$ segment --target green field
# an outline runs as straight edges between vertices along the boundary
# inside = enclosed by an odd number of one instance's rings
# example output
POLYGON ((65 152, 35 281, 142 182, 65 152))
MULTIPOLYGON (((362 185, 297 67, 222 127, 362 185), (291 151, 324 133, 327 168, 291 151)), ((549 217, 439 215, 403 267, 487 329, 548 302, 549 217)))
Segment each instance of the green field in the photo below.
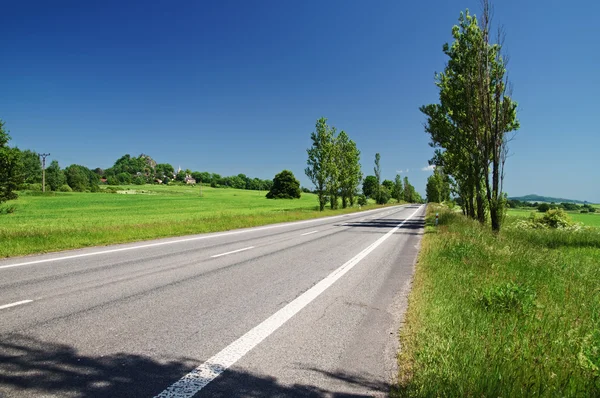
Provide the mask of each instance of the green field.
MULTIPOLYGON (((568 212, 567 213, 571 219, 576 222, 581 223, 586 226, 600 227, 600 208, 599 211, 595 213, 590 213, 568 212)), ((543 213, 538 212, 536 209, 508 209, 508 216, 513 217, 528 217, 532 212, 536 214, 536 216, 541 217, 543 213)))
MULTIPOLYGON (((1 207, 15 207, 14 213, 0 214, 0 257, 4 257, 134 241, 171 236, 220 231, 287 221, 306 219, 354 211, 359 208, 322 212, 317 211, 317 195, 303 193, 301 199, 287 200, 269 200, 265 198, 266 192, 202 187, 202 198, 199 187, 181 186, 136 185, 122 188, 121 193, 52 193, 44 197, 41 193, 23 192, 17 200, 5 203, 1 207)), ((368 205, 362 209, 376 207, 368 205)))
POLYGON ((429 206, 427 224, 401 338, 399 386, 392 392, 395 397, 527 397, 600 396, 600 230, 593 229, 574 231, 512 227, 518 217, 509 217, 500 235, 494 235, 488 226, 483 227, 458 213, 440 210, 440 227, 432 227, 434 206, 429 206))

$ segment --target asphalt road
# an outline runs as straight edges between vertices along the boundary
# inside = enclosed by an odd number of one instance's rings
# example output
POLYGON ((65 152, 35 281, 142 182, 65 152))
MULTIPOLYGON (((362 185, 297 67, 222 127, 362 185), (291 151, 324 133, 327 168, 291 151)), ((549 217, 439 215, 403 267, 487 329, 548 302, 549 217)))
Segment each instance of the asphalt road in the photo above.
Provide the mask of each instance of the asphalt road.
POLYGON ((387 395, 396 370, 397 334, 423 229, 424 205, 392 207, 343 216, 240 230, 10 259, 0 261, 0 397, 56 396, 67 397, 175 396, 216 397, 355 397, 387 395))

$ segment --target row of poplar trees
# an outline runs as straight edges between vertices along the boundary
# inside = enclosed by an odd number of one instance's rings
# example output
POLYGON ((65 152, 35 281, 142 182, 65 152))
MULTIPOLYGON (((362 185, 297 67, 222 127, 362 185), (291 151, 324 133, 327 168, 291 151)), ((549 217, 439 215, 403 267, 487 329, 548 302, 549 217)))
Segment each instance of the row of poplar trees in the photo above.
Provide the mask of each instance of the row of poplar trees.
POLYGON ((343 130, 338 135, 336 127, 328 126, 326 118, 321 118, 316 121, 315 131, 311 133, 312 146, 307 150, 308 154, 307 167, 304 171, 316 188, 315 192, 318 196, 320 211, 323 211, 328 200, 332 209, 336 209, 338 205, 338 200, 341 196, 342 208, 353 206, 362 177, 360 162, 360 153, 355 144, 343 130))
POLYGON ((503 53, 504 34, 500 28, 491 40, 491 7, 489 1, 483 0, 480 20, 468 12, 461 13, 458 25, 452 28, 453 43, 443 45, 443 51, 449 58, 443 72, 436 74, 436 85, 439 89, 439 103, 422 106, 420 110, 428 117, 424 128, 431 138, 431 145, 436 151, 430 163, 442 168, 443 172, 452 177, 455 192, 462 200, 464 212, 471 217, 485 224, 488 212, 494 232, 500 230, 504 212, 505 197, 503 191, 504 170, 511 133, 519 128, 517 117, 517 103, 511 98, 512 92, 507 73, 507 58, 503 53))

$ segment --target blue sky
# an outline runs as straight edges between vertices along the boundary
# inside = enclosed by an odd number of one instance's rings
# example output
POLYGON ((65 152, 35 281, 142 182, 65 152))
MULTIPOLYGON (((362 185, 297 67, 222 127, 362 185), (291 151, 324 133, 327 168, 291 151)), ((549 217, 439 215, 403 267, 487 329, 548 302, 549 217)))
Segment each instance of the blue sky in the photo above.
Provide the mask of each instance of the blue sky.
MULTIPOLYGON (((196 170, 270 178, 283 169, 291 169, 304 185, 311 186, 303 172, 315 120, 321 116, 355 140, 362 153, 363 173, 372 174, 374 154, 380 152, 383 177, 391 179, 400 169, 422 194, 429 171, 422 171, 432 153, 422 126, 424 119, 417 107, 438 100, 433 75, 444 68, 443 43, 451 40, 450 33, 461 10, 479 11, 479 1, 402 2, 398 1, 138 1, 21 1, 3 3, 0 30, 0 115, 13 136, 12 145, 49 153, 64 167, 73 163, 108 168, 123 154, 149 154, 158 161, 196 170)), ((511 57, 509 67, 521 124, 508 161, 505 190, 512 196, 534 193, 600 202, 600 180, 596 166, 600 144, 597 117, 600 63, 600 22, 600 3, 593 1, 524 1, 495 1, 495 21, 503 25, 507 33, 506 47, 511 57)))

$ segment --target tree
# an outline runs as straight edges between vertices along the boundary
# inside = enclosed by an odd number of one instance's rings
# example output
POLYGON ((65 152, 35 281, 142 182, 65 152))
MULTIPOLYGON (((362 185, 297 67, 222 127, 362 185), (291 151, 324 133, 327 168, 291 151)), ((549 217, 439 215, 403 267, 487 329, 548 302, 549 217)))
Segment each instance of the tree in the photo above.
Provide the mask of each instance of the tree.
POLYGON ((500 230, 505 200, 503 192, 504 167, 508 151, 509 133, 518 129, 519 123, 516 117, 517 104, 512 99, 506 72, 506 57, 502 56, 503 37, 501 30, 495 43, 490 41, 491 8, 488 0, 483 0, 483 8, 480 22, 467 11, 459 16, 459 25, 452 28, 453 44, 444 44, 443 51, 449 58, 443 73, 436 74, 436 84, 440 92, 440 103, 420 107, 421 111, 428 117, 425 130, 431 137, 431 146, 436 148, 432 164, 444 167, 444 171, 453 177, 458 195, 462 197, 466 213, 473 218, 477 218, 481 223, 485 222, 487 208, 490 214, 492 229, 496 232, 500 230))
POLYGON ((163 180, 168 177, 168 178, 172 178, 172 177, 174 173, 174 169, 172 165, 167 163, 160 163, 162 164, 157 164, 155 167, 155 177, 159 179, 163 180))
POLYGON ((400 202, 403 198, 403 186, 400 174, 396 174, 392 191, 392 197, 397 200, 397 203, 401 203, 400 202))
POLYGON ((436 167, 433 174, 428 178, 426 188, 427 202, 435 202, 439 203, 450 200, 450 181, 448 176, 444 173, 440 167, 436 167))
POLYGON ((382 182, 382 186, 386 187, 391 193, 392 189, 393 191, 394 183, 390 180, 387 179, 382 182))
POLYGON ((84 166, 76 165, 74 164, 69 166, 65 170, 65 174, 67 183, 73 191, 84 192, 88 189, 89 185, 89 180, 84 166))
POLYGON ((342 200, 342 207, 346 208, 348 204, 353 205, 355 196, 362 178, 362 174, 360 164, 360 153, 355 144, 343 130, 336 139, 336 144, 339 155, 338 163, 339 169, 339 183, 342 200))
POLYGON ((377 190, 377 178, 374 176, 370 175, 364 178, 362 189, 363 194, 368 198, 376 198, 377 190))
POLYGON ((23 167, 20 152, 18 149, 8 147, 8 143, 11 139, 8 133, 4 128, 4 123, 0 118, 0 203, 17 198, 16 191, 23 182, 24 178, 22 173, 23 167))
POLYGON ((52 191, 59 191, 60 187, 66 184, 66 178, 64 172, 60 168, 58 161, 53 160, 50 164, 46 169, 46 182, 52 191))
POLYGON ((550 205, 547 203, 541 203, 540 205, 539 203, 538 210, 540 212, 548 212, 546 211, 550 210, 550 205))
POLYGON ((30 150, 21 151, 21 157, 23 166, 23 170, 24 182, 29 184, 42 182, 42 169, 40 159, 38 153, 34 152, 30 150))
POLYGON ((382 184, 379 190, 379 194, 377 198, 377 203, 380 204, 387 204, 391 197, 391 191, 389 190, 387 185, 382 184))
POLYGON ((407 176, 405 176, 404 179, 404 200, 409 203, 416 203, 417 201, 416 191, 415 191, 414 187, 410 184, 407 176))
POLYGON ((328 173, 331 169, 329 163, 331 159, 330 151, 332 147, 333 139, 333 135, 331 130, 327 124, 327 119, 323 117, 317 120, 315 127, 315 131, 311 133, 312 146, 307 151, 308 154, 307 167, 304 172, 315 186, 315 191, 318 197, 320 211, 323 211, 325 206, 327 189, 328 173))
POLYGON ((375 196, 376 201, 379 203, 379 198, 381 179, 380 156, 380 154, 376 152, 375 157, 375 165, 374 169, 375 177, 377 182, 375 196))
POLYGON ((285 170, 276 175, 273 180, 273 184, 270 190, 266 196, 269 199, 289 199, 300 198, 301 195, 300 184, 291 171, 285 170))

